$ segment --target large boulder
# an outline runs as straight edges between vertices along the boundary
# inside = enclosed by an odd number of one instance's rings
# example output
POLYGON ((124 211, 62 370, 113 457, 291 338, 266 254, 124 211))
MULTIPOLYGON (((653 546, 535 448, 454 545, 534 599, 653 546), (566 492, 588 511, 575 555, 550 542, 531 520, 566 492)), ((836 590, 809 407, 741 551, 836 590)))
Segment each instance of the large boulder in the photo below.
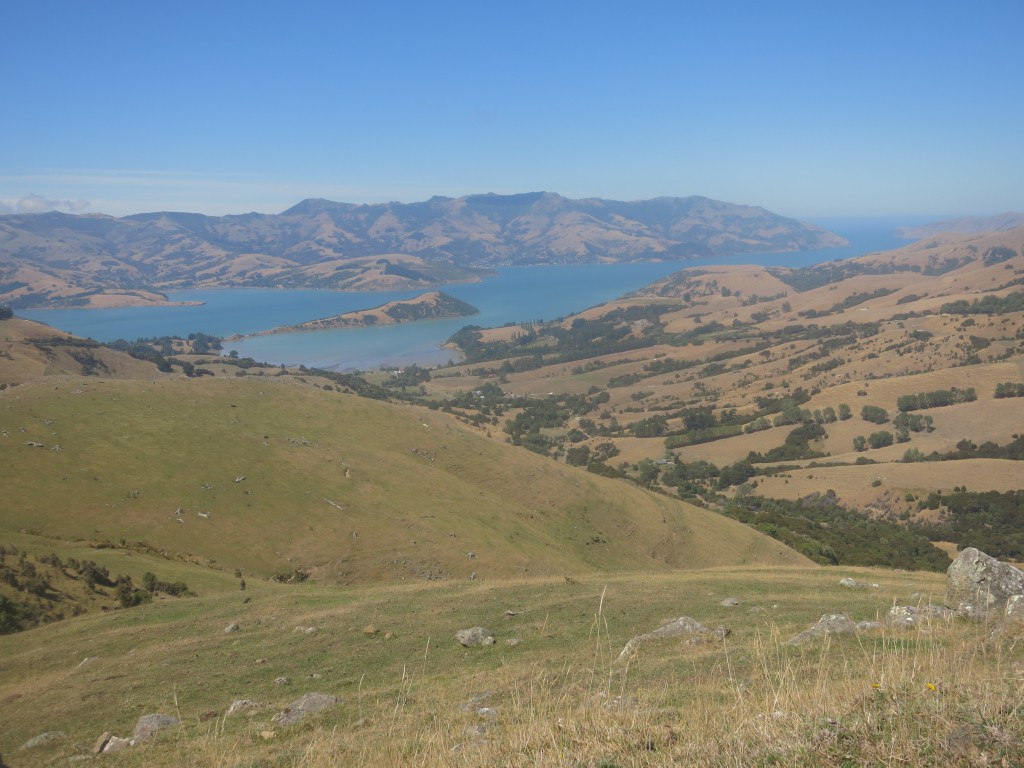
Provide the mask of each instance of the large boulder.
POLYGON ((950 620, 956 616, 956 611, 931 604, 921 606, 894 606, 890 608, 884 620, 885 626, 889 628, 909 628, 914 627, 933 619, 939 619, 950 620))
POLYGON ((295 724, 307 716, 336 705, 338 701, 336 696, 313 692, 309 692, 289 704, 286 709, 272 717, 272 721, 279 726, 287 726, 295 724))
POLYGON ((946 606, 969 618, 980 620, 989 617, 999 617, 1006 607, 1011 596, 1024 594, 1024 572, 1013 566, 999 561, 971 546, 961 552, 947 570, 947 591, 946 606))
POLYGON ((67 739, 67 734, 62 731, 48 731, 37 736, 29 740, 22 745, 20 749, 25 750, 33 749, 37 747, 50 745, 55 742, 67 739))
POLYGON ((456 640, 464 647, 488 646, 495 644, 495 635, 491 630, 481 627, 474 627, 460 630, 456 633, 456 640))
POLYGON ((858 625, 848 616, 844 614, 825 614, 812 626, 789 640, 789 644, 798 645, 813 639, 836 634, 851 634, 858 631, 858 625))
POLYGON ((140 744, 152 739, 157 732, 164 729, 180 725, 181 721, 176 717, 164 714, 156 713, 140 717, 137 723, 131 740, 133 744, 140 744))
POLYGON ((708 641, 721 641, 731 633, 729 629, 723 626, 714 629, 710 629, 694 619, 686 616, 682 616, 669 623, 650 632, 632 638, 621 651, 617 661, 624 662, 633 656, 639 645, 653 640, 675 638, 684 638, 688 644, 698 645, 708 641))

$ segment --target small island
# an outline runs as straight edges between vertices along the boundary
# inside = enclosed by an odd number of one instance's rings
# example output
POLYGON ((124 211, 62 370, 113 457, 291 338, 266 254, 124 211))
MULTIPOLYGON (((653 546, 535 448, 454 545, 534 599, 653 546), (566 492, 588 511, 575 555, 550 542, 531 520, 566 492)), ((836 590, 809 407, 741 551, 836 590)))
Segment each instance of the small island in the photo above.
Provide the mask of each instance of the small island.
POLYGON ((380 325, 391 325, 422 320, 469 316, 480 312, 477 308, 444 292, 436 291, 422 294, 412 299, 390 302, 375 308, 360 310, 288 326, 281 326, 252 335, 264 335, 354 327, 364 327, 380 325))

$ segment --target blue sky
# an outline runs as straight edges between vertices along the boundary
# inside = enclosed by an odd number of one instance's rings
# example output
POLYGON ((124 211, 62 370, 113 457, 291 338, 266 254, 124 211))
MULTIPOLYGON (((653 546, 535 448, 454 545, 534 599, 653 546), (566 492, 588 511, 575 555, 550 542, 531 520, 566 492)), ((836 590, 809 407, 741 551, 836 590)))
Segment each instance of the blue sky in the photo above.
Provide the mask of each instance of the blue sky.
POLYGON ((545 190, 569 196, 623 199, 696 195, 755 205, 793 217, 981 214, 1024 209, 1024 2, 1006 2, 665 2, 373 2, 89 2, 58 0, 48 3, 12 3, 5 9, 0 124, 0 211, 60 210, 117 214, 180 209, 207 213, 278 212, 309 196, 352 202, 415 201, 438 195, 545 190))

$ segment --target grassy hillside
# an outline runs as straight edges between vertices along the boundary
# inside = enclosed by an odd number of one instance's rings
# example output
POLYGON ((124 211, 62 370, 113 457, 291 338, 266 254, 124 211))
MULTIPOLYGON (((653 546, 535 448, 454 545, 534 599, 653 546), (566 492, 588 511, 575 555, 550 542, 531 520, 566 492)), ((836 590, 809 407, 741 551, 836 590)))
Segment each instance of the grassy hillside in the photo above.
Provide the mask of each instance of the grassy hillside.
MULTIPOLYGON (((161 712, 180 717, 184 725, 119 754, 103 756, 105 764, 129 766, 528 765, 973 765, 983 758, 1015 765, 1024 755, 1019 708, 1021 645, 985 643, 985 628, 941 621, 918 630, 875 629, 800 646, 785 643, 825 613, 847 613, 855 620, 876 619, 892 605, 942 600, 942 576, 856 569, 741 568, 635 575, 347 587, 252 582, 243 594, 229 575, 179 562, 169 574, 199 585, 199 597, 159 601, 139 608, 84 616, 0 639, 0 751, 11 766, 61 765, 74 755, 85 754, 103 730, 128 737, 139 715, 161 712), (645 643, 628 664, 615 661, 628 640, 683 615, 733 630, 726 641, 692 645, 681 639, 645 643), (270 718, 308 690, 339 696, 338 705, 295 726, 278 726, 270 718), (455 642, 455 631, 480 624, 497 634, 494 647, 466 649, 455 642), (254 714, 223 717, 228 705, 243 697, 262 703, 254 714), (49 730, 67 734, 48 745, 20 751, 25 741, 49 730), (845 575, 880 587, 852 590, 837 585, 845 575), (731 596, 739 607, 720 605, 731 596)), ((133 567, 164 567, 135 553, 133 567)))
POLYGON ((962 440, 1006 446, 1020 430, 1017 398, 995 399, 998 387, 1024 384, 1024 229, 1007 232, 937 238, 894 251, 801 269, 730 266, 684 269, 629 297, 547 324, 517 326, 512 334, 462 333, 458 339, 470 358, 467 364, 437 372, 431 384, 456 406, 474 410, 457 393, 497 383, 505 395, 503 420, 532 408, 528 401, 552 393, 564 404, 585 396, 585 404, 562 408, 563 422, 547 421, 538 438, 514 433, 512 438, 556 457, 576 456, 610 443, 618 453, 604 462, 642 480, 641 465, 668 457, 687 463, 710 462, 720 468, 748 459, 749 454, 780 455, 790 433, 801 424, 815 424, 825 431, 805 454, 761 459, 762 470, 776 463, 798 468, 759 482, 761 489, 793 498, 834 488, 847 505, 891 507, 892 498, 968 485, 974 490, 1024 488, 1024 463, 991 456, 911 470, 899 466, 909 448, 924 455, 949 453, 962 440), (927 428, 901 434, 895 423, 901 396, 954 388, 976 390, 975 399, 920 411, 932 419, 927 428), (892 445, 860 451, 853 442, 877 431, 891 432, 892 445), (883 424, 868 423, 860 415, 866 405, 886 412, 883 424), (865 466, 804 469, 813 462, 865 466), (836 417, 845 405, 851 417, 836 417))
MULTIPOLYGON (((881 619, 891 606, 943 602, 942 574, 848 567, 812 568, 802 555, 718 513, 769 495, 772 518, 751 521, 810 552, 827 540, 836 556, 856 531, 862 549, 914 518, 951 533, 947 512, 979 503, 968 491, 1024 489, 1019 446, 1024 314, 1016 304, 1024 269, 1024 232, 917 244, 901 252, 804 270, 703 269, 685 271, 634 297, 552 324, 465 336, 470 363, 422 375, 378 374, 343 386, 399 399, 405 375, 413 382, 406 403, 357 398, 325 374, 238 366, 189 355, 214 375, 156 374, 152 365, 10 321, 0 375, 0 427, 4 504, 0 519, 0 597, 66 620, 0 638, 0 753, 11 766, 50 766, 86 754, 104 730, 128 737, 140 715, 163 711, 184 725, 103 761, 123 766, 567 765, 592 767, 686 765, 1024 765, 1024 729, 1020 715, 1024 645, 1019 626, 992 638, 991 627, 938 619, 907 629, 881 626, 798 646, 785 642, 826 614, 844 613, 856 621, 881 619), (723 641, 652 640, 619 662, 626 642, 682 616, 732 630, 723 641), (337 706, 290 727, 271 717, 309 690, 340 697, 337 706), (192 596, 156 589, 147 604, 122 609, 121 596, 147 581, 187 584, 192 596), (909 414, 920 418, 889 446, 857 448, 855 439, 888 429, 909 414), (478 625, 496 633, 491 647, 463 649, 454 633, 478 625), (855 506, 870 518, 841 531, 837 504, 855 506), (224 715, 239 698, 260 702, 251 715, 224 715), (46 745, 19 748, 47 730, 63 732, 46 745), (939 405, 934 394, 955 389, 957 401, 939 405), (839 586, 846 575, 865 586, 839 586)), ((984 523, 1013 531, 1019 495, 1006 494, 984 523)))
POLYGON ((155 378, 160 375, 152 364, 132 358, 91 341, 78 338, 40 323, 17 318, 0 321, 0 388, 20 384, 43 376, 66 375, 84 375, 108 378, 155 378))
POLYGON ((289 378, 203 379, 152 382, 76 378, 36 380, 0 394, 0 459, 6 468, 3 527, 56 537, 136 543, 265 576, 316 568, 315 576, 346 581, 453 578, 578 574, 593 571, 682 568, 732 564, 797 564, 803 558, 744 527, 705 510, 549 461, 473 434, 447 415, 312 388, 289 378))

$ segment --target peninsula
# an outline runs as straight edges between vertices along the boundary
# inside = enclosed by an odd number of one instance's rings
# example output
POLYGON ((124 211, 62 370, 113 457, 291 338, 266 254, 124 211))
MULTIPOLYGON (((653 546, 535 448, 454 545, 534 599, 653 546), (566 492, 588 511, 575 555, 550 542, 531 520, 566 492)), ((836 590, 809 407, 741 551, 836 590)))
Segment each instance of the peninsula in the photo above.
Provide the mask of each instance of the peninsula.
POLYGON ((257 336, 352 327, 362 327, 382 325, 392 325, 423 320, 460 317, 476 314, 479 310, 475 307, 448 294, 438 291, 432 291, 407 300, 389 302, 374 308, 350 312, 326 318, 317 319, 289 326, 280 326, 247 336, 257 336))

